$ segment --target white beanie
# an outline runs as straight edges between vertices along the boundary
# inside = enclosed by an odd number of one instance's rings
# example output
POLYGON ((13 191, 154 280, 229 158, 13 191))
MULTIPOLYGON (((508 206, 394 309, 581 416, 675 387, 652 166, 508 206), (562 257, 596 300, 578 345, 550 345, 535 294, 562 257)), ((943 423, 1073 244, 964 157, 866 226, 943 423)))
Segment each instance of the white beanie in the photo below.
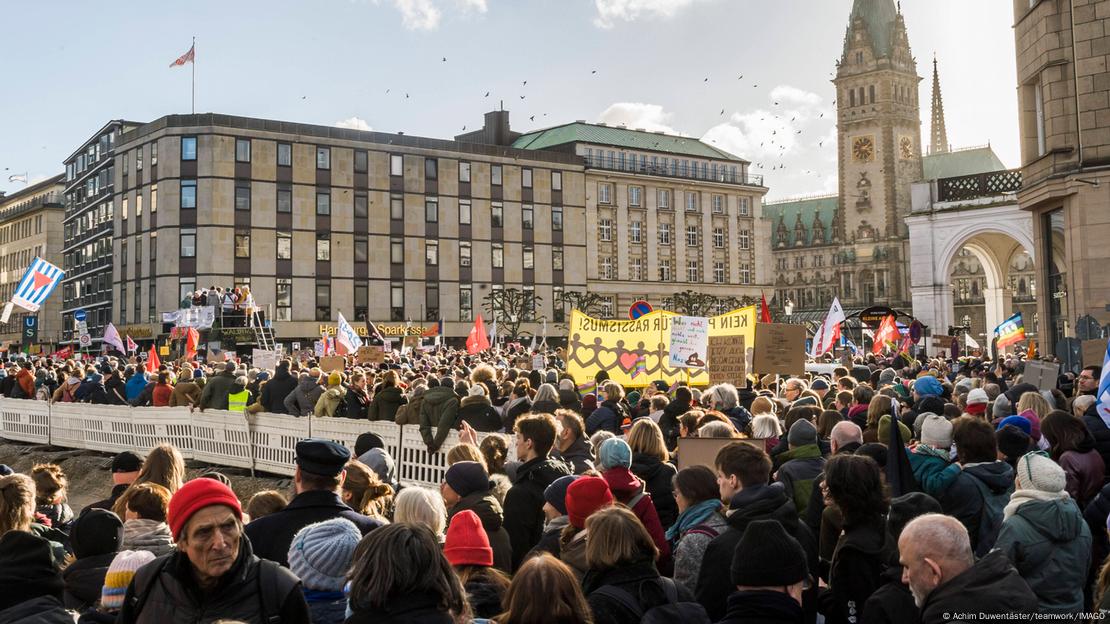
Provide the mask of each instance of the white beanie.
POLYGON ((985 390, 981 388, 973 388, 968 393, 966 403, 968 405, 985 404, 989 403, 989 396, 985 390))
POLYGON ((923 413, 924 417, 921 426, 920 441, 939 450, 948 450, 952 445, 952 437, 953 427, 952 423, 943 417, 933 413, 923 413))
POLYGON ((486 396, 486 390, 483 383, 476 383, 470 387, 468 391, 468 396, 474 397, 475 396, 486 396))
POLYGON ((1060 466, 1046 455, 1036 452, 1026 454, 1018 460, 1015 478, 1016 489, 1035 490, 1050 493, 1059 493, 1066 490, 1066 474, 1060 466))

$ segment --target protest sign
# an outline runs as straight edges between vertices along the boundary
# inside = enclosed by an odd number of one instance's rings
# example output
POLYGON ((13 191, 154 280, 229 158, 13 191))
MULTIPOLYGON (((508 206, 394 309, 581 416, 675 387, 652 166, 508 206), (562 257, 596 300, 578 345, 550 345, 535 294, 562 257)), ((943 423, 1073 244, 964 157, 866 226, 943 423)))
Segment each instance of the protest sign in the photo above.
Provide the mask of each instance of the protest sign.
POLYGON ((542 370, 545 366, 545 358, 543 354, 536 354, 532 356, 532 360, 531 364, 533 370, 542 370))
MULTIPOLYGON (((670 365, 670 320, 678 316, 672 312, 657 310, 630 321, 595 319, 575 309, 570 318, 566 353, 567 373, 578 379, 591 379, 601 370, 606 371, 611 380, 626 387, 643 387, 656 380, 661 380, 669 384, 689 379, 691 386, 706 386, 709 382, 709 374, 706 370, 675 367, 670 365)), ((746 345, 753 345, 755 337, 755 305, 707 318, 709 336, 744 336, 746 345)))
POLYGON ((705 368, 708 348, 708 319, 703 317, 677 316, 671 319, 670 348, 670 366, 677 368, 705 368))
POLYGON ((1053 390, 1056 386, 1060 368, 1059 364, 1035 360, 1031 360, 1024 363, 1023 381, 1034 385, 1040 390, 1053 390))
POLYGON ((1105 339, 1095 339, 1091 340, 1085 340, 1081 342, 1082 350, 1082 362, 1083 366, 1102 366, 1106 354, 1108 341, 1105 339))
POLYGON ((709 338, 708 349, 709 384, 713 385, 721 383, 729 383, 742 386, 746 370, 746 350, 743 336, 718 336, 709 338))
POLYGON ((806 358, 805 350, 806 332, 805 326, 799 325, 762 323, 756 328, 753 361, 753 371, 759 374, 782 374, 800 376, 804 374, 806 358))
POLYGON ((264 370, 272 370, 276 369, 278 359, 278 355, 276 351, 256 348, 252 350, 252 366, 264 370))
POLYGON ((762 450, 765 449, 765 440, 747 438, 743 439, 729 438, 699 438, 679 438, 678 443, 677 462, 676 466, 678 470, 694 466, 705 466, 713 470, 716 456, 722 447, 735 442, 741 442, 750 444, 762 450))
POLYGON ((357 355, 357 359, 360 364, 372 363, 373 364, 385 362, 385 353, 381 346, 363 346, 358 349, 357 355))
POLYGON ((340 356, 327 356, 320 358, 320 369, 326 374, 336 370, 343 371, 346 365, 346 361, 344 357, 340 356))

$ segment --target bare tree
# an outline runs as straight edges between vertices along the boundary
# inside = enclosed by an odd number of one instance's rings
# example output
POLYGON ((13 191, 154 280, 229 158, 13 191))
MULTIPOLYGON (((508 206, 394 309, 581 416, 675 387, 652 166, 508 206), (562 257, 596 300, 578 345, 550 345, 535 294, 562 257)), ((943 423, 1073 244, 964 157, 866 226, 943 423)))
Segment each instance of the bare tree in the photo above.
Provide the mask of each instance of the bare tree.
POLYGON ((526 291, 515 288, 492 290, 485 296, 484 301, 487 310, 504 330, 504 334, 510 338, 518 338, 520 326, 523 322, 534 320, 536 308, 542 301, 542 297, 535 295, 533 291, 526 291))
POLYGON ((566 330, 568 321, 565 315, 568 310, 576 309, 588 316, 595 317, 601 315, 604 298, 596 293, 585 291, 563 291, 556 300, 556 318, 563 318, 555 327, 566 330))

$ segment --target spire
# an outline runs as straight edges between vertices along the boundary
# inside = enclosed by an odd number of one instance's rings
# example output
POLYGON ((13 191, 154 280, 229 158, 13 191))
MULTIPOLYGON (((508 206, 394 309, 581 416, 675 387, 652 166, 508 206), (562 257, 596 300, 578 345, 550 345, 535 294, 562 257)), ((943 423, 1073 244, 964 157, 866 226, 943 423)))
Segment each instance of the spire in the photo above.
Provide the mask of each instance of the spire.
POLYGON ((946 131, 944 113, 936 56, 934 55, 933 63, 934 67, 933 75, 932 96, 931 139, 931 153, 945 153, 949 151, 949 145, 946 131))

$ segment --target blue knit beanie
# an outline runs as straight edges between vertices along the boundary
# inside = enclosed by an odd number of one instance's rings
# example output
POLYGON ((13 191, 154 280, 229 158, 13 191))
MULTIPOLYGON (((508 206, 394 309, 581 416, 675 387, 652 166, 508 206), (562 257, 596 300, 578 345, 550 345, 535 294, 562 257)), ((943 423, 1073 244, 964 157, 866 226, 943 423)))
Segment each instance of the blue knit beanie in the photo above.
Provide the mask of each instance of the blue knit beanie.
POLYGON ((602 470, 607 470, 614 467, 619 467, 630 468, 631 464, 631 450, 628 444, 623 439, 617 438, 610 438, 602 443, 599 450, 599 458, 602 470))
POLYGON ((337 592, 342 590, 346 582, 346 574, 351 565, 355 550, 362 536, 358 528, 350 521, 344 518, 335 518, 330 520, 308 525, 295 534, 288 553, 289 569, 302 580, 305 589, 337 592))
POLYGON ((921 396, 925 396, 930 395, 939 397, 943 395, 943 387, 937 378, 929 375, 925 375, 917 379, 914 383, 913 389, 921 396))
POLYGON ((567 515, 566 502, 566 492, 570 485, 577 479, 577 475, 566 475, 555 480, 545 489, 543 495, 546 502, 550 504, 563 515, 567 515))

